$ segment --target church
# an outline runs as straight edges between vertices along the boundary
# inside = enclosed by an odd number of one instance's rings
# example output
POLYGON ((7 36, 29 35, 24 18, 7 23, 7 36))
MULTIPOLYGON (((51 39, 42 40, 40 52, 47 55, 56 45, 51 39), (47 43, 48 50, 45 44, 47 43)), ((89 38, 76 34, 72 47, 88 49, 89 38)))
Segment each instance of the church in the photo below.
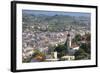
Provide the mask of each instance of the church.
POLYGON ((65 60, 74 60, 75 58, 75 56, 74 55, 77 50, 79 50, 79 46, 75 44, 72 44, 72 37, 70 36, 72 36, 70 32, 71 32, 71 28, 68 32, 67 37, 65 44, 67 46, 68 52, 66 52, 66 55, 62 57, 61 58, 65 60))
MULTIPOLYGON (((77 50, 79 50, 79 45, 75 44, 72 43, 72 38, 71 31, 71 27, 68 31, 67 36, 65 43, 66 48, 67 46, 67 51, 65 55, 60 58, 63 60, 74 60, 75 58, 75 56, 74 55, 77 50)), ((55 51, 54 54, 54 58, 57 59, 57 51, 55 51)))

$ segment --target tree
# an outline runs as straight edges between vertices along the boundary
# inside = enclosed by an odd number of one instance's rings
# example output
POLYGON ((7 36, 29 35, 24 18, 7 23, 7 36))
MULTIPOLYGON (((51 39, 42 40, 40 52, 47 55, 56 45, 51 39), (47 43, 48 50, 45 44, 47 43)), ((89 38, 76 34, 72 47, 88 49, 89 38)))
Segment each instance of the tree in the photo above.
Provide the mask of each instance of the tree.
POLYGON ((85 34, 86 38, 86 41, 90 41, 91 39, 91 35, 92 34, 89 33, 85 34))
POLYGON ((90 41, 91 37, 90 39, 91 35, 89 34, 90 33, 86 34, 83 36, 81 37, 85 38, 82 40, 86 42, 84 43, 80 43, 80 48, 75 54, 75 59, 90 59, 91 55, 90 57, 91 53, 91 47, 90 43, 91 45, 90 41))
POLYGON ((53 50, 58 52, 58 58, 60 58, 65 55, 66 55, 66 54, 68 50, 67 49, 67 45, 66 47, 63 43, 62 45, 58 45, 55 49, 56 50, 53 50))
POLYGON ((77 41, 81 41, 81 35, 79 34, 78 33, 75 37, 76 42, 77 41))
POLYGON ((79 34, 75 35, 76 36, 72 39, 72 43, 79 44, 81 43, 79 43, 81 40, 82 36, 79 34))
POLYGON ((89 58, 89 54, 84 51, 84 50, 80 48, 74 55, 75 55, 75 59, 77 60, 88 59, 89 58))
POLYGON ((86 53, 90 54, 91 53, 90 44, 91 43, 81 43, 81 44, 80 48, 84 50, 86 53))

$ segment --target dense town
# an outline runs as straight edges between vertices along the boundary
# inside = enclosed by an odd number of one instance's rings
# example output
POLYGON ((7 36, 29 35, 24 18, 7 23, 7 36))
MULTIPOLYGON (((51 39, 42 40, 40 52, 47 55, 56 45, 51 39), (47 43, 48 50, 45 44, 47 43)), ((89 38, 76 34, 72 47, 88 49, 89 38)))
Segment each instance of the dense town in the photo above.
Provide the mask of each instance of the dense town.
MULTIPOLYGON (((71 25, 72 23, 68 22, 71 24, 69 25, 67 25, 68 23, 67 24, 63 23, 64 24, 60 24, 56 25, 58 24, 56 23, 58 18, 57 17, 56 19, 57 15, 54 17, 53 15, 53 20, 48 19, 50 20, 48 21, 47 22, 45 15, 43 16, 45 17, 42 16, 43 19, 44 17, 45 18, 45 20, 44 22, 38 18, 41 18, 41 17, 37 16, 36 17, 32 15, 31 17, 31 22, 29 22, 30 20, 30 18, 28 18, 28 15, 29 17, 31 16, 30 15, 25 14, 27 15, 23 15, 23 25, 22 42, 22 58, 23 62, 41 62, 56 61, 71 60, 80 59, 78 60, 85 59, 90 59, 90 29, 89 27, 90 25, 89 20, 84 20, 84 23, 80 23, 80 21, 75 21, 78 23, 74 23, 79 25, 71 25), (87 48, 86 46, 89 46, 88 48, 85 52, 81 49, 82 50, 78 52, 84 52, 84 54, 83 54, 79 56, 78 57, 76 51, 80 50, 80 46, 81 47, 84 48, 84 45, 84 44, 81 43, 85 43, 86 47, 87 48), (28 21, 25 21, 25 17, 28 20, 28 21), (32 22, 32 16, 34 17, 32 22), (52 25, 51 27, 51 23, 50 25, 51 21, 52 21, 52 25), (87 51, 89 48, 89 52, 87 52, 87 51), (53 21, 54 21, 55 21, 54 24, 53 21), (61 46, 63 48, 60 48, 61 46), (80 25, 83 24, 85 25, 80 25), (66 28, 65 26, 66 24, 66 28), (81 58, 79 57, 81 56, 81 58), (38 21, 39 20, 41 21, 38 21), (60 49, 60 52, 59 50, 60 49), (83 57, 84 56, 86 57, 83 57)), ((60 20, 58 23, 61 23, 60 20)), ((61 18, 60 14, 58 17, 60 16, 61 18)), ((51 15, 50 17, 52 17, 51 15)), ((65 16, 64 18, 66 18, 65 16)))

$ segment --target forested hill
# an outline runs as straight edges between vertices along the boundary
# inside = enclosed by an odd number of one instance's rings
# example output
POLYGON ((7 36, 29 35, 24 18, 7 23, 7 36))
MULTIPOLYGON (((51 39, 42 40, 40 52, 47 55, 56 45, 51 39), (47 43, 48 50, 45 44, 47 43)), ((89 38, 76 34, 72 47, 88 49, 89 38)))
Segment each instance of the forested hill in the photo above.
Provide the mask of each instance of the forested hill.
POLYGON ((52 15, 38 14, 33 14, 23 13, 22 15, 22 19, 24 26, 23 25, 24 29, 26 26, 35 26, 37 28, 41 27, 39 28, 43 29, 41 28, 46 29, 47 29, 51 31, 63 31, 67 30, 67 28, 71 26, 75 28, 80 27, 87 27, 85 28, 90 29, 90 23, 91 25, 90 21, 90 17, 88 16, 78 16, 64 15, 59 15, 55 14, 57 15, 52 15))

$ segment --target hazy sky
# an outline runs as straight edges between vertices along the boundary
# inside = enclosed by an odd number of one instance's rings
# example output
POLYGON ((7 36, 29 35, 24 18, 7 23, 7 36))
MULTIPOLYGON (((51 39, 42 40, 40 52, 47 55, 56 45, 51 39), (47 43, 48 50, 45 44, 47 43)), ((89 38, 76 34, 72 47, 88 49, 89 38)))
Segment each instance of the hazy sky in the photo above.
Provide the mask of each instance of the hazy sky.
POLYGON ((38 15, 43 14, 51 16, 56 15, 64 15, 77 16, 89 16, 89 18, 91 14, 89 13, 76 12, 67 12, 55 11, 46 11, 34 10, 22 10, 22 13, 25 13, 38 15))

